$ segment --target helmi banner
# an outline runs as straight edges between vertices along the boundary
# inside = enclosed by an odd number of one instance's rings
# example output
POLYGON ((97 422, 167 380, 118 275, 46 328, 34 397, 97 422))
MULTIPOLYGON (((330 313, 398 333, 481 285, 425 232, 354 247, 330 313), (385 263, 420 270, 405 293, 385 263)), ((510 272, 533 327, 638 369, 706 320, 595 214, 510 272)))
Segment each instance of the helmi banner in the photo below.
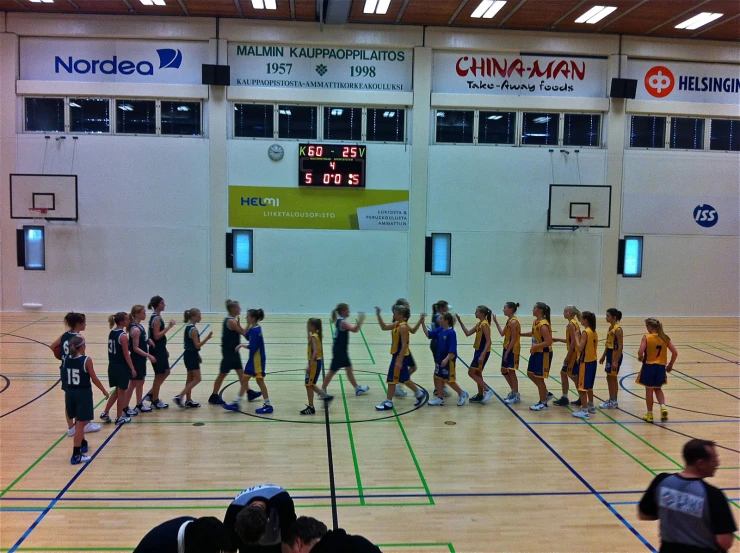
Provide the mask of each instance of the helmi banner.
POLYGON ((229 186, 229 227, 239 228, 331 229, 336 230, 408 230, 409 212, 409 192, 404 190, 329 189, 236 186, 229 186))

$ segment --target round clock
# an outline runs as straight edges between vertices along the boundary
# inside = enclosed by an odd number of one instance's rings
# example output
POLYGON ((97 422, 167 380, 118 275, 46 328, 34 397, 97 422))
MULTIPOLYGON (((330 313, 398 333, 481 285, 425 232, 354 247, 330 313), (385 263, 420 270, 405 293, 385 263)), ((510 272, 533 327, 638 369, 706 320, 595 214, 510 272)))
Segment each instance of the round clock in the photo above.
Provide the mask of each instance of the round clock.
POLYGON ((268 151, 268 155, 271 160, 275 161, 279 161, 283 158, 284 154, 284 150, 282 146, 278 144, 274 144, 269 147, 268 151))

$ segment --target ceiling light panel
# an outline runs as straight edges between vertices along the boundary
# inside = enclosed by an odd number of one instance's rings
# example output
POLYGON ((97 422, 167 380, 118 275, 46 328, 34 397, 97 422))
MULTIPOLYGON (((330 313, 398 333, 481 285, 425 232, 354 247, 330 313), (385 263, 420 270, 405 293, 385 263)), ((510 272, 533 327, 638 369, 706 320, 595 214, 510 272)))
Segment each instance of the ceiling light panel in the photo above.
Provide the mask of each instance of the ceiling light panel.
POLYGON ((704 12, 676 25, 675 28, 680 29, 693 30, 705 25, 723 16, 725 14, 717 13, 704 12))
POLYGON ((574 21, 578 23, 594 24, 600 21, 618 9, 613 6, 594 6, 574 21))
POLYGON ((472 13, 470 17, 473 18, 479 18, 492 19, 503 7, 506 3, 506 1, 500 0, 496 1, 492 0, 482 0, 472 13))

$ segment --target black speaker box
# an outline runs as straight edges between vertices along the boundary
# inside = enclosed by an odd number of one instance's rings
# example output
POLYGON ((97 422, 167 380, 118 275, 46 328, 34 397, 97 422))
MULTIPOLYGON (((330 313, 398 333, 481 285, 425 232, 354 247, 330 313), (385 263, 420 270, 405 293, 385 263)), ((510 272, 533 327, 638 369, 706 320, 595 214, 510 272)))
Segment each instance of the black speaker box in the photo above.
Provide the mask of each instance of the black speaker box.
POLYGON ((637 84, 637 80, 633 79, 613 78, 611 82, 610 97, 613 98, 619 98, 634 99, 636 96, 637 84))
POLYGON ((222 65, 202 64, 202 84, 206 85, 223 86, 228 86, 230 83, 230 66, 226 65, 222 65))

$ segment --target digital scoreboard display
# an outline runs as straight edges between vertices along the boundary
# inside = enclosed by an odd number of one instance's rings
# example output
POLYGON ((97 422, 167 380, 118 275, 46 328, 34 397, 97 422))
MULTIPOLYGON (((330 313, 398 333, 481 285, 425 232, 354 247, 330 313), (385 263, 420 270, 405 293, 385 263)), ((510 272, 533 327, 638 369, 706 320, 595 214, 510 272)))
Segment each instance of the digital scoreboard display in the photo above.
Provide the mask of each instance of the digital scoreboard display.
POLYGON ((309 144, 299 144, 299 186, 318 187, 330 187, 365 188, 366 160, 367 149, 365 145, 309 144))

